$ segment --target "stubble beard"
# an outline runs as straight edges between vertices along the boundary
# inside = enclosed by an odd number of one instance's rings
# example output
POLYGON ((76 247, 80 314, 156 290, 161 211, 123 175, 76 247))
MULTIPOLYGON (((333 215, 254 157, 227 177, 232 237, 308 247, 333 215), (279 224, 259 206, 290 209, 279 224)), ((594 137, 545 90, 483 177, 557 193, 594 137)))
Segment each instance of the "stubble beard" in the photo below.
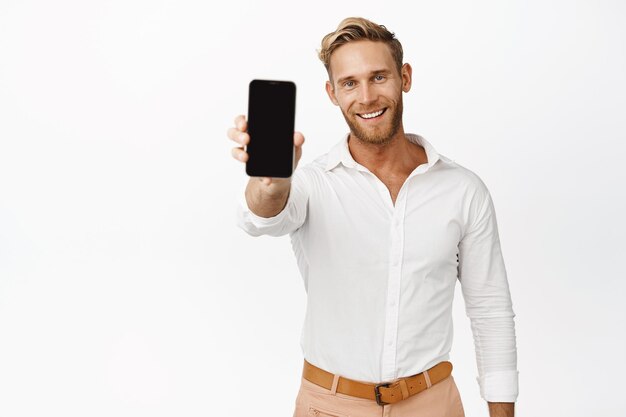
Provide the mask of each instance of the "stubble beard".
POLYGON ((403 107, 402 99, 401 97, 394 109, 387 107, 386 113, 392 111, 391 118, 388 125, 377 128, 373 128, 365 129, 361 127, 355 119, 361 117, 357 115, 351 116, 348 115, 341 109, 343 116, 350 129, 352 135, 364 143, 375 145, 385 145, 391 142, 394 137, 398 132, 401 126, 403 107))

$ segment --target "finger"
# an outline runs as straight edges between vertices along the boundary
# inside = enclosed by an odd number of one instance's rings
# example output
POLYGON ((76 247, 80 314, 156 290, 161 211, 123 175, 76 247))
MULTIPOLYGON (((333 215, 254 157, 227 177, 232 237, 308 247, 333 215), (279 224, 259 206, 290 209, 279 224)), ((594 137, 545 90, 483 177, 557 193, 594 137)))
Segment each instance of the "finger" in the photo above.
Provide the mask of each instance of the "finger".
POLYGON ((236 159, 242 162, 247 162, 249 156, 247 152, 245 152, 242 148, 238 147, 231 149, 231 155, 236 159))
POLYGON ((298 132, 294 132, 294 144, 297 148, 298 147, 302 146, 305 140, 305 139, 302 133, 298 132))
POLYGON ((236 128, 243 132, 245 132, 247 129, 247 122, 244 115, 238 115, 234 120, 236 128))
POLYGON ((246 133, 241 131, 237 128, 232 127, 227 130, 227 135, 230 139, 243 146, 247 145, 249 142, 249 135, 246 133))

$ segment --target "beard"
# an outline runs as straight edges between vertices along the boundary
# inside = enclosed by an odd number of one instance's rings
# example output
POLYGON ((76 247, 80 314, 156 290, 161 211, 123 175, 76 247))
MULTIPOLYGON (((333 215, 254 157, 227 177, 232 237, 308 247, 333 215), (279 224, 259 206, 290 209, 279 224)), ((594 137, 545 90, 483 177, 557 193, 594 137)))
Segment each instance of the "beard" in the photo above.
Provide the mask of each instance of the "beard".
POLYGON ((376 145, 385 145, 391 142, 393 138, 399 130, 401 126, 403 109, 402 96, 395 106, 390 106, 386 108, 385 113, 391 113, 386 115, 388 119, 382 126, 362 127, 358 121, 359 116, 355 114, 351 116, 347 114, 341 109, 343 116, 350 129, 352 135, 364 143, 376 145))

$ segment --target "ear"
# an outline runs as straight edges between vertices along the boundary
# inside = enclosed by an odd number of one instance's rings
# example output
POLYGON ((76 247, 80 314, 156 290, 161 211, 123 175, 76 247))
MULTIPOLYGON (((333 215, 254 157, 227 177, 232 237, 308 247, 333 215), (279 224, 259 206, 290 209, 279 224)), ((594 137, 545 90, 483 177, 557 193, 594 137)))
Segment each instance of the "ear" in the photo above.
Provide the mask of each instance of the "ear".
POLYGON ((326 86, 325 84, 326 90, 326 91, 330 99, 333 103, 334 105, 338 106, 339 104, 337 99, 335 95, 333 87, 330 81, 326 81, 326 86))
POLYGON ((411 86, 412 82, 412 68, 409 63, 405 63, 402 67, 401 69, 402 83, 402 91, 406 93, 410 91, 411 86))

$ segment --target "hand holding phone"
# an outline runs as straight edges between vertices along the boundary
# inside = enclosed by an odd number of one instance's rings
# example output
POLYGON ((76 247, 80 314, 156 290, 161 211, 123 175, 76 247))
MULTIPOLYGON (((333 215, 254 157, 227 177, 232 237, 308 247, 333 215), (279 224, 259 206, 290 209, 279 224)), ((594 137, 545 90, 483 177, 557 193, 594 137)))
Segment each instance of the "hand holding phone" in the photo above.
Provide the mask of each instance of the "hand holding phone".
MULTIPOLYGON (((237 115, 234 120, 234 126, 229 128, 227 131, 227 137, 239 145, 231 149, 231 156, 235 159, 241 162, 246 163, 249 157, 244 148, 249 142, 249 136, 247 132, 247 121, 245 115, 237 115)), ((302 154, 302 146, 305 140, 304 136, 299 132, 294 132, 293 138, 293 142, 295 150, 295 166, 297 166, 302 154)), ((262 180, 268 185, 272 182, 272 178, 268 177, 263 177, 262 180)))
MULTIPOLYGON (((260 217, 273 217, 283 209, 291 188, 291 179, 273 176, 269 176, 251 177, 245 192, 247 204, 251 211, 260 217)), ((238 145, 232 149, 231 155, 242 163, 248 163, 250 159, 249 153, 251 140, 248 121, 244 115, 238 115, 234 122, 235 126, 228 129, 227 136, 238 145)), ((302 146, 304 142, 304 136, 298 132, 293 132, 292 124, 289 145, 284 147, 286 141, 280 142, 283 147, 289 149, 289 154, 292 162, 289 177, 295 168, 302 154, 302 146)), ((295 90, 294 93, 293 106, 295 110, 295 90)), ((257 114, 257 110, 253 110, 250 114, 257 114)), ((263 140, 258 141, 262 144, 263 140)))

